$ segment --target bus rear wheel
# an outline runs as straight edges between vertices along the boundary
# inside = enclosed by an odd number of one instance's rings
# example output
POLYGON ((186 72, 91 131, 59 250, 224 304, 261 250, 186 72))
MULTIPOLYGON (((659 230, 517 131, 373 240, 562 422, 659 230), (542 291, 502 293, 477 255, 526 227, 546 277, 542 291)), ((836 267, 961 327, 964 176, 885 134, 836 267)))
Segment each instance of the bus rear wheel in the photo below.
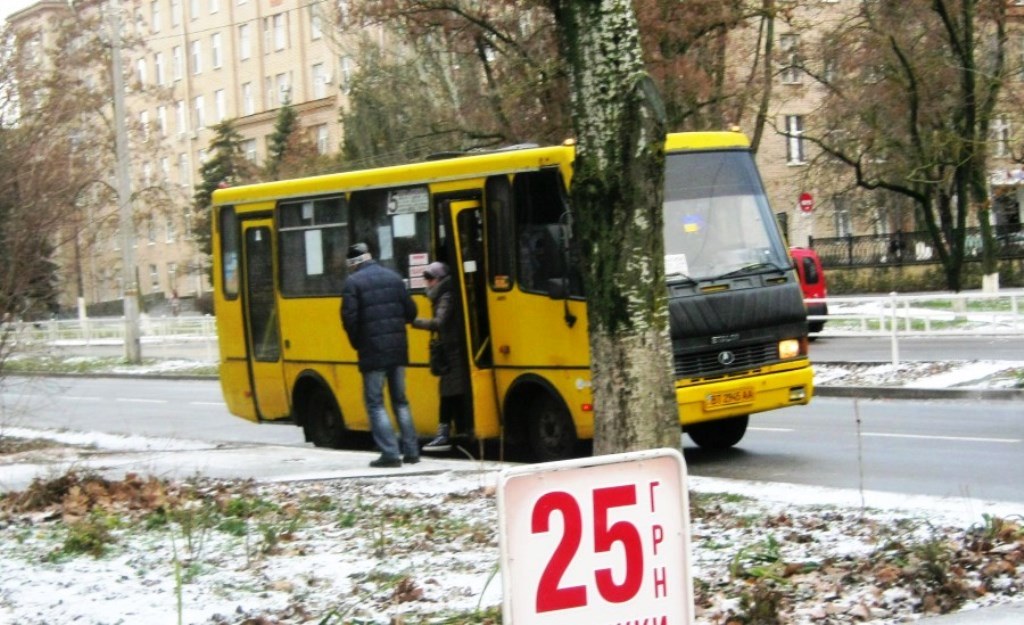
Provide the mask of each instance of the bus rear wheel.
POLYGON ((568 411, 557 401, 546 394, 535 399, 528 414, 527 437, 533 460, 540 462, 546 462, 570 458, 574 456, 578 442, 574 425, 568 411))
POLYGON ((728 449, 738 444, 745 434, 749 421, 749 414, 734 417, 699 423, 687 426, 684 430, 695 444, 704 449, 717 450, 728 449))
POLYGON ((304 437, 318 447, 339 448, 343 447, 345 436, 345 427, 340 413, 333 399, 325 388, 319 387, 312 391, 305 404, 303 418, 304 437))

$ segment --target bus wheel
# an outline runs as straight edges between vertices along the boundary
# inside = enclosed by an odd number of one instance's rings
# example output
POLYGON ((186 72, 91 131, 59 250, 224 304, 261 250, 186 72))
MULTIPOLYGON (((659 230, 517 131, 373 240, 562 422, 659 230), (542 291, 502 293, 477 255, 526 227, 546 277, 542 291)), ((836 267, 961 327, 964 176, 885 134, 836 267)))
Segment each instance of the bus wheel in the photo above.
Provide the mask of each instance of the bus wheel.
POLYGON ((726 449, 734 446, 744 437, 749 421, 749 414, 735 417, 704 422, 688 426, 684 430, 696 444, 702 448, 716 450, 726 449))
POLYGON ((559 402, 547 395, 542 395, 533 402, 533 408, 528 415, 528 440, 534 461, 545 462, 570 458, 575 454, 577 442, 575 427, 568 412, 559 402))
POLYGON ((327 390, 321 387, 316 387, 311 393, 305 404, 303 419, 303 426, 306 439, 314 443, 316 447, 339 448, 343 446, 345 431, 343 420, 335 403, 327 390))

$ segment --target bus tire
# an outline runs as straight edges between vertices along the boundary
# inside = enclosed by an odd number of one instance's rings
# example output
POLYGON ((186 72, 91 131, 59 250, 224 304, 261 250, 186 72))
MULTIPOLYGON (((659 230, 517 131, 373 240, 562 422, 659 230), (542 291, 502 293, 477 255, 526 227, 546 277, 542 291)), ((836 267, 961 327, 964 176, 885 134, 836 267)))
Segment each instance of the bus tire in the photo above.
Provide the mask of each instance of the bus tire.
POLYGON ((574 425, 571 416, 561 403, 547 394, 543 394, 536 397, 528 417, 527 430, 528 443, 533 460, 540 462, 546 462, 570 458, 575 455, 578 441, 574 425))
POLYGON ((317 447, 322 447, 338 449, 343 447, 346 431, 342 417, 333 398, 327 390, 320 385, 311 390, 304 406, 303 425, 305 438, 317 447))
POLYGON ((749 415, 741 415, 734 417, 699 423, 687 426, 685 430, 693 442, 702 448, 712 450, 722 450, 730 448, 739 443, 745 434, 749 421, 749 415))

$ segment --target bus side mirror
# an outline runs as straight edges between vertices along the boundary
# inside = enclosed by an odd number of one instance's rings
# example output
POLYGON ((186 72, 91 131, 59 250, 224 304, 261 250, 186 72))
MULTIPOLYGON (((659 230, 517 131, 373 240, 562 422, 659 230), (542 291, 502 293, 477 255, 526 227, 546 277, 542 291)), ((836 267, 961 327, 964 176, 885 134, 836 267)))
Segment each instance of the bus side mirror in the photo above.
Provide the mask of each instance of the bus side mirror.
POLYGON ((554 300, 563 300, 568 298, 568 279, 565 277, 560 277, 556 278, 551 278, 546 281, 546 290, 549 297, 554 300))

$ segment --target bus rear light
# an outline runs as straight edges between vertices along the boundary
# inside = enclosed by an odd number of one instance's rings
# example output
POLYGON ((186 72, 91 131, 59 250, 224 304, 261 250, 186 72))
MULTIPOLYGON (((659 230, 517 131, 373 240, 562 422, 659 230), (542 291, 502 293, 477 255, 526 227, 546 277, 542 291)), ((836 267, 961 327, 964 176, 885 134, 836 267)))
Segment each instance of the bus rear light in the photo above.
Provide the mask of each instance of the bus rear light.
POLYGON ((780 359, 790 359, 799 356, 801 352, 800 345, 800 341, 797 339, 787 339, 780 341, 778 346, 780 359))
POLYGON ((789 393, 789 402, 796 402, 805 400, 807 396, 807 392, 805 387, 801 386, 790 388, 789 393))
POLYGON ((593 405, 589 403, 583 403, 585 404, 581 404, 581 410, 584 412, 592 412, 593 410, 593 405))

